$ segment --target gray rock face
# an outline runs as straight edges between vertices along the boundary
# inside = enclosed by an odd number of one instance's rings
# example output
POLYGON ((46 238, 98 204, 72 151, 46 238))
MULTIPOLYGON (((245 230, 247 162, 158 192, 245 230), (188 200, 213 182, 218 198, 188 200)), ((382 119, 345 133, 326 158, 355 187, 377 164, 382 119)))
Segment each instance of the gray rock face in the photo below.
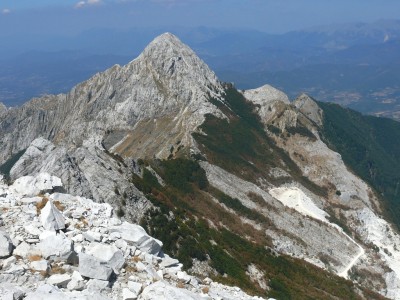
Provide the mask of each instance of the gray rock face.
MULTIPOLYGON (((210 96, 216 99, 221 97, 223 89, 215 75, 201 59, 188 47, 172 34, 163 34, 150 43, 139 57, 123 67, 117 65, 102 73, 97 74, 88 80, 74 87, 68 94, 54 95, 34 99, 19 108, 13 108, 0 115, 0 164, 21 150, 29 148, 11 172, 12 179, 31 174, 46 172, 56 175, 62 179, 65 188, 70 192, 102 202, 107 202, 118 205, 121 200, 114 192, 116 186, 120 194, 126 193, 135 205, 146 210, 151 205, 120 173, 126 174, 126 167, 113 157, 107 154, 106 149, 127 157, 158 157, 165 158, 170 155, 171 145, 194 146, 191 134, 204 121, 204 114, 223 115, 209 100, 210 96)), ((132 219, 139 219, 141 209, 127 209, 132 214, 132 219)))
POLYGON ((108 281, 112 273, 113 272, 111 267, 107 265, 107 263, 102 261, 95 257, 91 255, 89 255, 85 253, 79 253, 79 272, 82 276, 94 279, 108 281))
POLYGON ((302 113, 317 125, 322 126, 323 115, 323 111, 322 110, 318 105, 312 98, 305 94, 301 94, 293 103, 294 106, 302 113))
POLYGON ((4 258, 10 256, 12 251, 13 246, 9 236, 4 232, 0 230, 0 258, 4 258))
MULTIPOLYGON (((275 247, 280 251, 293 254, 302 257, 304 253, 309 253, 309 257, 316 257, 320 254, 331 257, 338 262, 332 268, 339 273, 353 258, 354 253, 357 253, 358 249, 357 245, 345 235, 341 233, 335 228, 327 225, 323 226, 320 221, 312 218, 303 218, 301 214, 297 214, 287 210, 282 204, 277 202, 268 192, 257 186, 253 183, 245 181, 229 173, 218 167, 204 162, 200 163, 205 170, 210 184, 232 197, 236 197, 241 200, 243 205, 261 212, 271 219, 278 230, 268 230, 267 233, 274 238, 275 247), (258 206, 247 196, 251 191, 258 194, 273 207, 277 209, 266 209, 258 206), (291 241, 294 236, 305 242, 300 245, 291 241), (291 238, 286 238, 280 232, 284 230, 290 232, 291 238), (300 218, 305 226, 295 226, 292 224, 297 224, 300 218)), ((317 258, 313 264, 318 264, 317 258)))
POLYGON ((17 161, 10 172, 10 175, 16 178, 27 175, 35 173, 35 163, 37 164, 38 161, 44 161, 49 154, 56 148, 54 144, 47 140, 41 137, 34 139, 26 150, 24 154, 21 159, 17 161), (16 175, 20 173, 20 176, 16 175))
POLYGON ((150 203, 143 197, 137 189, 130 184, 128 179, 120 174, 122 173, 128 173, 128 168, 108 155, 97 146, 89 145, 76 148, 67 148, 59 145, 58 148, 52 143, 42 138, 35 139, 25 153, 14 166, 11 171, 11 178, 16 179, 22 176, 46 172, 58 175, 63 183, 63 187, 67 190, 87 198, 94 198, 100 202, 107 202, 118 206, 122 194, 126 194, 130 199, 127 210, 134 215, 127 215, 134 220, 140 219, 141 213, 150 207, 150 203), (135 205, 137 209, 129 209, 129 204, 135 205), (119 195, 115 193, 117 188, 119 195))

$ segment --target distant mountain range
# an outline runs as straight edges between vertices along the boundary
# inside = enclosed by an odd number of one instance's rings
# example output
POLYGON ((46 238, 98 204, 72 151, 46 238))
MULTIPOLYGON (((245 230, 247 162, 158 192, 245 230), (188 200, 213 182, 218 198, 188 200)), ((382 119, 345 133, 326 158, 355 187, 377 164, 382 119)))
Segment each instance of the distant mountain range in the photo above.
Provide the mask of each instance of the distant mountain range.
MULTIPOLYGON (((253 88, 267 82, 282 88, 293 98, 302 92, 306 92, 321 101, 333 101, 365 113, 391 117, 396 119, 400 118, 399 96, 400 32, 400 20, 383 20, 373 23, 361 23, 334 25, 274 35, 252 30, 225 30, 201 27, 197 28, 168 28, 172 32, 178 34, 189 45, 214 69, 221 79, 235 83, 238 88, 244 89, 253 88)), ((89 76, 116 63, 123 64, 127 63, 133 55, 138 54, 153 37, 166 29, 135 29, 124 31, 105 29, 94 29, 73 37, 58 38, 30 37, 24 40, 18 37, 4 37, 5 46, 0 49, 0 101, 9 106, 20 105, 31 98, 48 93, 66 92, 73 86, 89 76)))

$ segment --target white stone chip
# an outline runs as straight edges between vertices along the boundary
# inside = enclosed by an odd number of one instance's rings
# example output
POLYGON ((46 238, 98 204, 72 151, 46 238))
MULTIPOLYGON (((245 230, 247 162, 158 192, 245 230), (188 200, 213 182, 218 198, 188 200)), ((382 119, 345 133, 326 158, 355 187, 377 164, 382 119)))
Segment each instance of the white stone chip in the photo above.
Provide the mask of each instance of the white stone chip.
POLYGON ((46 230, 60 230, 65 229, 65 219, 61 212, 58 210, 51 200, 49 200, 46 204, 44 208, 41 210, 40 219, 43 226, 46 230))
POLYGON ((0 231, 0 258, 4 258, 9 256, 11 255, 13 246, 10 237, 4 232, 0 231))

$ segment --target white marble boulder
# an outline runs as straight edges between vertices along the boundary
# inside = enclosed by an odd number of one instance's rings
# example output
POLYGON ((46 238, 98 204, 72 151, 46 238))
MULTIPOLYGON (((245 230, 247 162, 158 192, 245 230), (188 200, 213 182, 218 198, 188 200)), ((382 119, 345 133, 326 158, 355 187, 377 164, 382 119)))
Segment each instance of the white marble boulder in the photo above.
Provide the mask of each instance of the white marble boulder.
POLYGON ((106 264, 114 270, 114 272, 117 272, 124 266, 125 262, 124 253, 120 250, 114 245, 109 245, 98 243, 91 243, 86 252, 86 253, 96 258, 100 261, 106 264))
POLYGON ((79 253, 79 272, 82 276, 86 277, 105 281, 109 280, 113 272, 112 268, 105 262, 102 261, 91 255, 84 253, 79 253))
POLYGON ((148 235, 144 229, 140 225, 132 224, 127 222, 123 222, 120 226, 114 226, 109 229, 109 233, 115 232, 119 232, 123 240, 125 240, 128 244, 133 245, 143 251, 154 255, 158 255, 161 251, 162 247, 162 242, 148 235))
POLYGON ((45 231, 40 237, 40 241, 38 244, 38 248, 45 259, 59 260, 63 260, 68 261, 74 254, 73 246, 73 242, 62 233, 58 234, 50 231, 45 231))

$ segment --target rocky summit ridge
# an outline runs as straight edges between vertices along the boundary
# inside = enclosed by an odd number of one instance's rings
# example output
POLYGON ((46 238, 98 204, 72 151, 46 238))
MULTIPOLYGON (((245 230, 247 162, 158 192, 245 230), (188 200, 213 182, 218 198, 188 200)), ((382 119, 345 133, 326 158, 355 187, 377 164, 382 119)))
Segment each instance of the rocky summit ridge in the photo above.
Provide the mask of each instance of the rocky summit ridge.
POLYGON ((31 176, 19 178, 10 187, 0 180, 0 208, 1 212, 0 249, 0 299, 24 299, 28 300, 45 299, 118 299, 129 300, 140 299, 144 300, 231 299, 253 300, 262 298, 249 296, 238 288, 225 286, 217 283, 208 278, 200 279, 189 275, 181 270, 182 264, 162 252, 162 242, 151 237, 138 225, 122 221, 117 217, 109 204, 100 204, 86 198, 54 192, 61 187, 60 179, 42 172, 35 177, 31 176))

